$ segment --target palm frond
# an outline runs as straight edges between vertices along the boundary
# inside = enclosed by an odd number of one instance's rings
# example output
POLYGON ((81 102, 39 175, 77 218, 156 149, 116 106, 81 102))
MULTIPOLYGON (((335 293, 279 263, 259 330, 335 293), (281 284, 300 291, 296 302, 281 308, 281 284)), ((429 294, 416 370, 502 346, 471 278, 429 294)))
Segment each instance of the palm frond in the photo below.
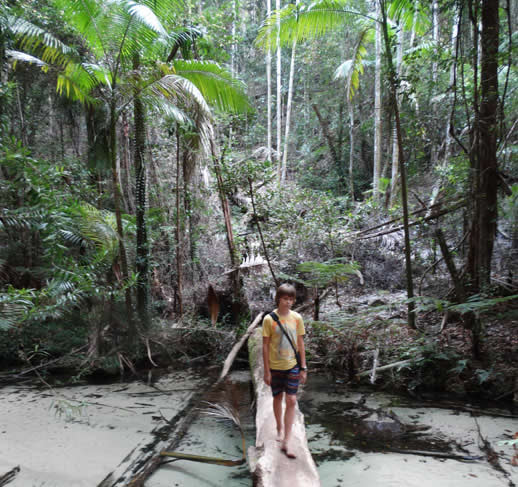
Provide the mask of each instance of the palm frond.
POLYGON ((245 92, 245 84, 235 78, 226 70, 216 63, 207 61, 200 61, 178 60, 173 63, 174 71, 180 76, 188 80, 194 84, 208 103, 224 111, 232 112, 236 113, 250 111, 251 108, 245 92))
POLYGON ((242 428, 240 418, 238 413, 235 408, 234 408, 228 404, 220 404, 216 403, 206 402, 207 408, 203 409, 202 413, 206 416, 214 418, 220 421, 229 422, 234 424, 241 430, 242 428))
POLYGON ((148 28, 153 31, 163 36, 167 36, 167 33, 162 24, 158 18, 150 7, 142 3, 138 3, 131 0, 127 0, 123 2, 123 3, 129 14, 140 23, 148 28))
POLYGON ((436 41, 430 40, 424 40, 417 45, 406 50, 405 49, 404 55, 406 56, 410 54, 416 54, 414 53, 423 54, 431 54, 436 50, 438 46, 436 41))
POLYGON ((5 230, 9 229, 18 230, 25 230, 30 228, 33 222, 30 216, 21 214, 21 215, 18 214, 8 213, 5 211, 0 214, 0 230, 5 230))
POLYGON ((170 99, 164 98, 158 98, 152 94, 144 94, 141 98, 142 102, 148 107, 148 110, 164 116, 172 122, 178 123, 179 125, 195 126, 194 120, 191 117, 187 111, 172 103, 170 99))
POLYGON ((10 24, 10 29, 19 40, 21 49, 37 54, 42 61, 48 64, 66 65, 69 61, 77 56, 77 52, 72 48, 68 46, 48 32, 36 25, 29 22, 22 18, 11 17, 10 24))
POLYGON ((155 80, 146 87, 146 91, 149 90, 155 95, 176 103, 182 103, 186 104, 190 101, 196 103, 205 113, 210 113, 210 109, 203 95, 193 82, 184 77, 174 74, 168 74, 156 80, 155 80))
POLYGON ((73 246, 80 247, 84 247, 86 246, 86 242, 84 238, 80 235, 72 231, 63 229, 60 229, 59 232, 62 237, 65 241, 66 242, 73 246))
POLYGON ((53 4, 61 11, 68 24, 73 28, 87 40, 89 49, 99 57, 105 56, 108 52, 106 44, 107 40, 112 32, 109 25, 105 20, 103 23, 103 17, 106 18, 109 10, 114 8, 113 2, 100 2, 96 0, 53 0, 53 4))
POLYGON ((140 3, 149 7, 160 20, 163 25, 171 25, 178 22, 178 16, 184 11, 185 3, 183 0, 141 0, 140 3))
POLYGON ((19 324, 25 320, 33 306, 33 303, 28 295, 29 291, 23 290, 18 293, 0 293, 0 330, 6 330, 19 324))
POLYGON ((281 46, 289 46, 295 41, 303 41, 321 37, 329 32, 343 27, 347 19, 353 17, 366 17, 374 21, 371 17, 350 7, 350 0, 322 0, 306 5, 296 6, 292 4, 286 6, 278 11, 274 11, 270 17, 265 20, 254 43, 265 50, 277 48, 277 21, 280 20, 280 29, 279 42, 281 46))
POLYGON ((36 57, 28 54, 24 52, 13 50, 6 50, 6 54, 8 59, 14 61, 14 65, 19 61, 37 65, 42 67, 47 66, 47 63, 36 57))
POLYGON ((96 262, 106 261, 113 262, 118 254, 118 245, 119 241, 114 214, 106 210, 99 210, 90 204, 82 203, 75 209, 77 217, 79 230, 83 239, 86 239, 93 243, 97 250, 96 262))
POLYGON ((97 101, 90 94, 95 87, 109 79, 104 72, 90 70, 92 65, 88 65, 69 63, 63 71, 59 72, 56 87, 56 91, 60 94, 65 94, 69 99, 81 101, 81 103, 96 103, 97 101))
POLYGON ((428 2, 428 6, 423 2, 412 0, 391 0, 388 10, 388 15, 397 22, 403 25, 404 29, 409 30, 415 28, 416 34, 421 35, 425 33, 429 27, 431 15, 430 10, 431 2, 428 2))
POLYGON ((359 79, 361 74, 363 74, 364 66, 363 60, 367 52, 365 44, 369 40, 369 35, 372 31, 372 27, 368 27, 361 32, 355 47, 352 59, 346 61, 339 66, 335 72, 334 77, 336 79, 342 78, 346 80, 346 91, 348 99, 351 100, 359 86, 359 79))

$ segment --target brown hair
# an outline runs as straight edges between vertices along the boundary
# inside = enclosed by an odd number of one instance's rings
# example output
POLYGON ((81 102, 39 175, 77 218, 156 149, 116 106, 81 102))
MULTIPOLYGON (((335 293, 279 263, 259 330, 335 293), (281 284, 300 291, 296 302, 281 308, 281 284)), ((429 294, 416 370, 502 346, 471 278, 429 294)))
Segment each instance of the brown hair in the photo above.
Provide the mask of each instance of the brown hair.
POLYGON ((296 296, 296 290, 294 286, 290 284, 286 283, 284 283, 277 288, 275 298, 275 302, 278 307, 280 299, 283 296, 290 296, 294 298, 295 300, 296 296))

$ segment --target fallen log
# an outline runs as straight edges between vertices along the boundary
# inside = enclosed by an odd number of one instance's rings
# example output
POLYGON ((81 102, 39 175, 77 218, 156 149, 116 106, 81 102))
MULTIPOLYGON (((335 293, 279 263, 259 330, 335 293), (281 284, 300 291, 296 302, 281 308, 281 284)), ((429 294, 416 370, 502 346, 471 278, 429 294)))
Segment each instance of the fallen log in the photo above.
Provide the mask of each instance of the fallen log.
POLYGON ((416 358, 408 359, 390 364, 363 371, 357 374, 356 377, 360 377, 375 373, 380 372, 394 368, 403 366, 418 362, 423 359, 420 357, 416 358))
POLYGON ((238 353, 246 341, 253 332, 257 326, 263 323, 261 319, 263 315, 261 312, 254 320, 245 333, 236 344, 235 344, 225 360, 223 368, 218 379, 217 383, 219 383, 225 378, 229 371, 238 353))
POLYGON ((161 452, 169 450, 175 450, 189 427, 199 413, 197 406, 207 393, 207 388, 201 385, 196 393, 190 393, 186 406, 164 425, 157 427, 151 432, 152 440, 143 441, 132 450, 115 469, 100 482, 97 487, 143 487, 144 483, 148 478, 160 465, 165 458, 161 456, 161 452))
POLYGON ((0 487, 6 485, 12 481, 20 471, 20 468, 21 467, 17 466, 12 469, 0 477, 0 487))
POLYGON ((297 405, 290 442, 297 458, 289 459, 280 451, 280 443, 276 441, 276 430, 273 410, 271 390, 263 381, 262 336, 261 330, 256 330, 248 341, 250 363, 256 396, 256 445, 248 449, 249 462, 253 477, 255 487, 317 487, 321 485, 316 466, 308 447, 304 424, 304 418, 297 405))

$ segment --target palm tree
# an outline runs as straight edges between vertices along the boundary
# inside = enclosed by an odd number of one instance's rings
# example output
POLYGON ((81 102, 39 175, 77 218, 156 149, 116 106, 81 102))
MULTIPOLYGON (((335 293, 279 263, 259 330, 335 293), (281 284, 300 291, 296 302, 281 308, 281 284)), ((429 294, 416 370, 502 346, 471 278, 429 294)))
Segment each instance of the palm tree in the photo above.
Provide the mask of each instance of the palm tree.
MULTIPOLYGON (((140 3, 124 0, 105 2, 98 0, 55 0, 54 4, 62 11, 67 24, 75 30, 87 47, 88 57, 84 58, 39 28, 19 19, 15 30, 22 40, 21 47, 41 55, 41 61, 47 66, 51 64, 58 69, 57 91, 87 104, 103 103, 109 111, 109 145, 113 190, 113 199, 119 238, 121 269, 124 282, 128 282, 129 274, 120 207, 121 193, 117 171, 117 123, 122 112, 133 102, 136 128, 137 202, 137 268, 139 284, 137 289, 139 316, 146 322, 147 256, 147 240, 144 215, 146 192, 142 157, 145 138, 145 106, 152 110, 163 110, 182 123, 190 120, 188 113, 180 107, 193 107, 205 115, 205 121, 210 118, 209 103, 226 110, 239 111, 249 108, 243 86, 227 72, 216 64, 205 61, 173 61, 168 64, 161 62, 178 42, 182 34, 169 33, 166 29, 181 9, 182 3, 176 0, 146 1, 140 3)), ((126 307, 130 323, 130 336, 136 331, 131 319, 132 309, 130 289, 126 286, 126 307)))

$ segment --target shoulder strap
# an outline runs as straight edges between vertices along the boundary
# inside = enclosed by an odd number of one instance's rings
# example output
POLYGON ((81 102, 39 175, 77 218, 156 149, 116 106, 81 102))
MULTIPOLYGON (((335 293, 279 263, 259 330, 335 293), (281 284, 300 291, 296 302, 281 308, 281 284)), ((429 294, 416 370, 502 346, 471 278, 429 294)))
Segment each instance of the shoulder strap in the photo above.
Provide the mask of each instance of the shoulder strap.
POLYGON ((276 313, 272 311, 269 314, 280 327, 280 328, 284 334, 287 338, 290 344, 293 349, 295 354, 297 354, 298 353, 289 335, 284 328, 278 317, 276 313))

